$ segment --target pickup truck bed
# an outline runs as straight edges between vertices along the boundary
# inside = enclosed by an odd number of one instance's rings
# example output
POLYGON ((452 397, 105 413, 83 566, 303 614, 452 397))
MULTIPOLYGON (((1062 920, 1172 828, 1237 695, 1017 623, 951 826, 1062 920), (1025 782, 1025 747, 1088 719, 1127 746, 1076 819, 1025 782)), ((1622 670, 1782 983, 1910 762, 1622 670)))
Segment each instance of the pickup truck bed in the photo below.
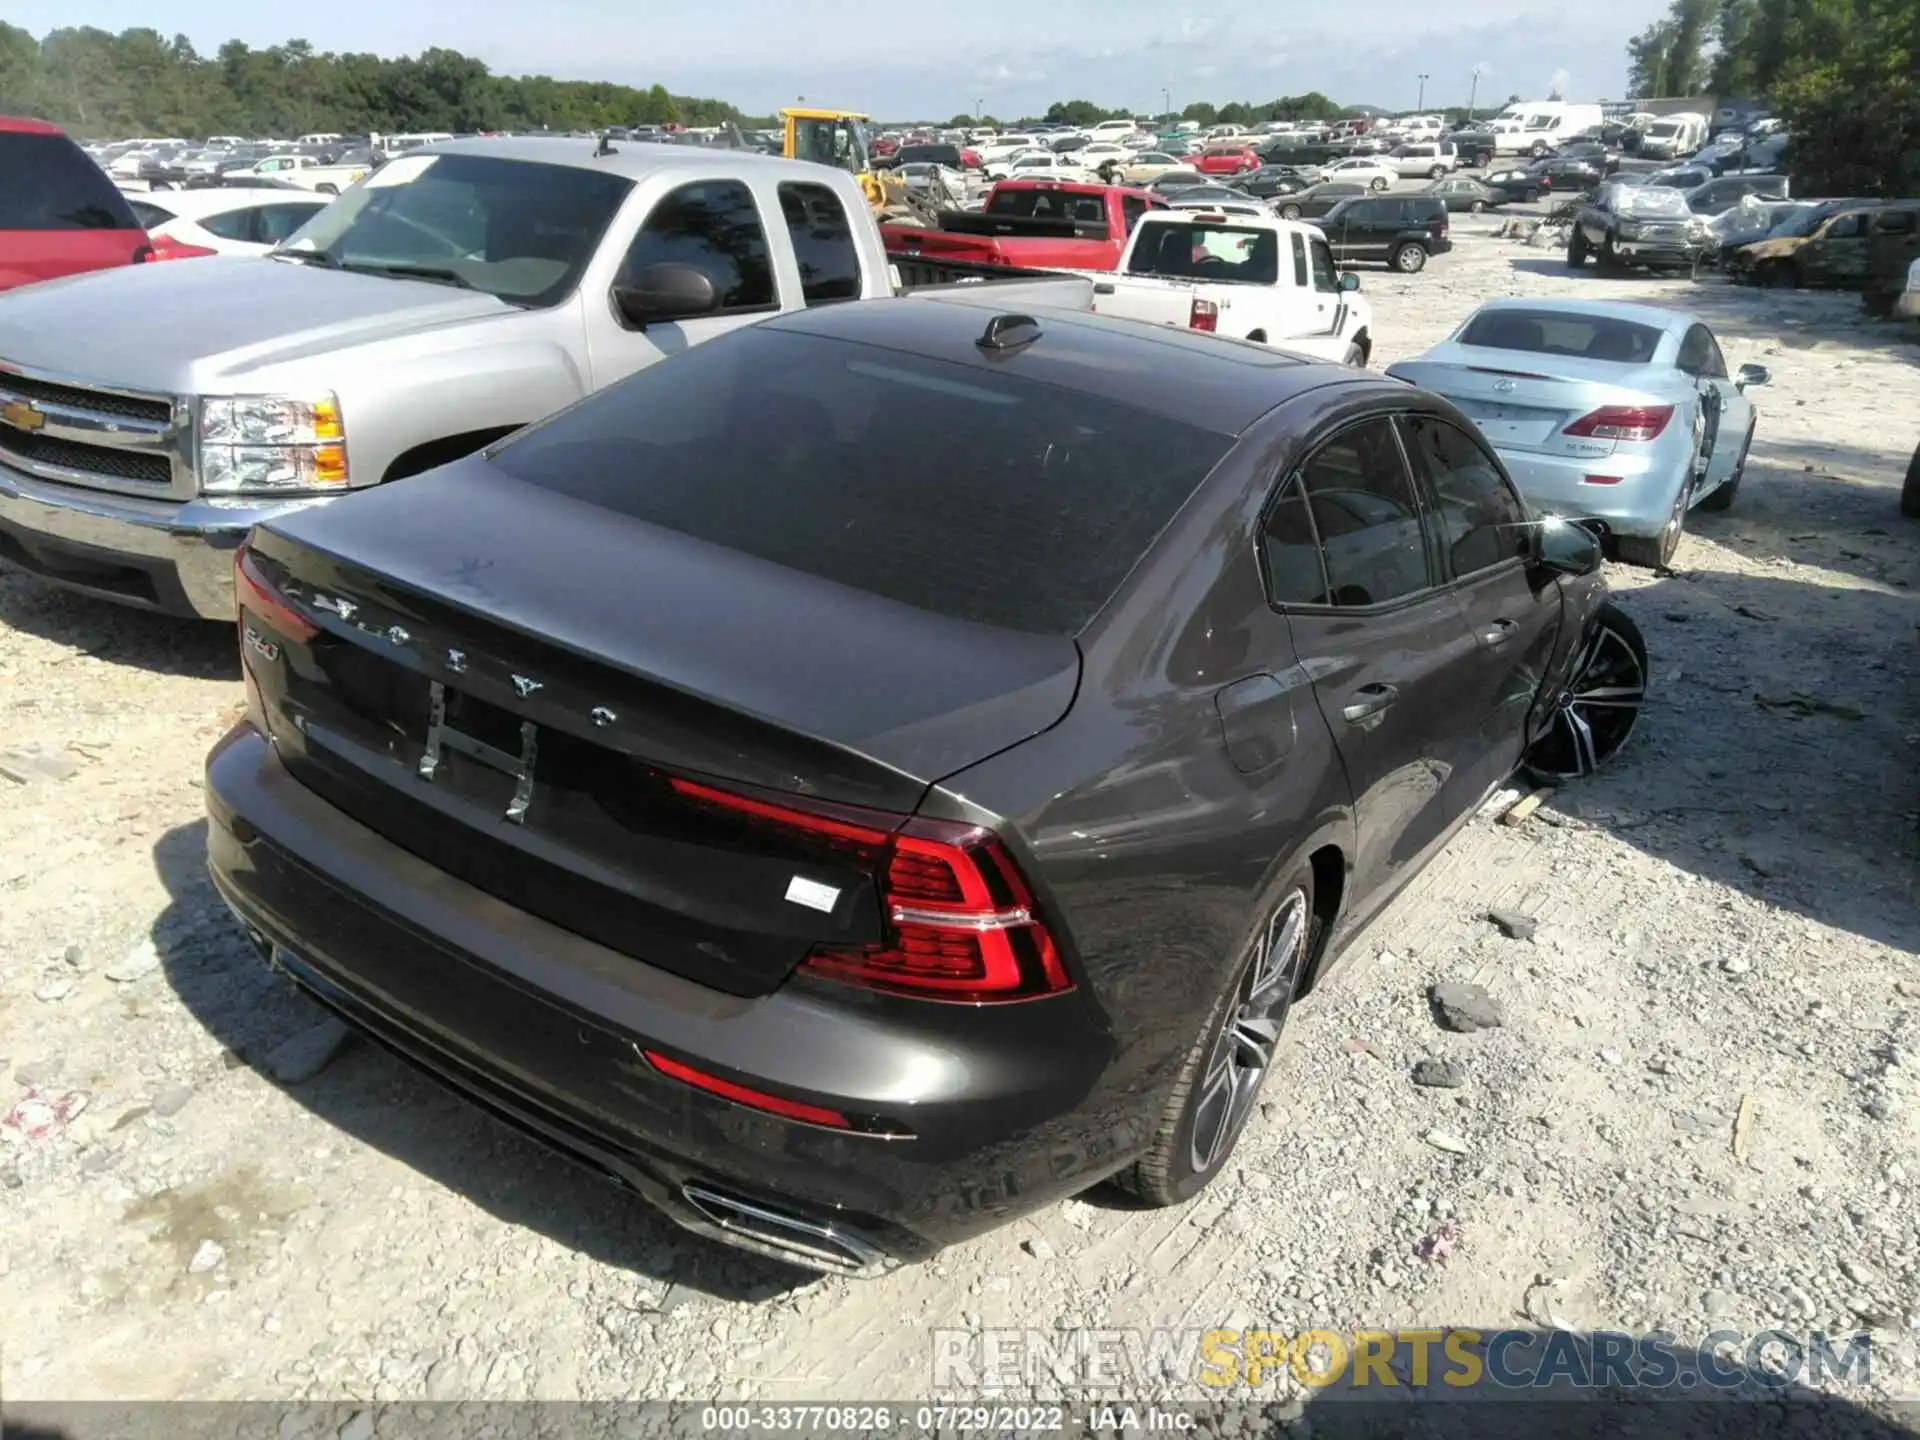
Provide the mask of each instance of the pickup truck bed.
POLYGON ((1120 187, 1052 181, 1004 181, 992 188, 981 212, 944 211, 936 228, 890 225, 881 227, 886 250, 893 259, 930 255, 993 265, 1043 269, 1111 271, 1117 264, 1133 220, 1166 204, 1158 197, 1120 187))

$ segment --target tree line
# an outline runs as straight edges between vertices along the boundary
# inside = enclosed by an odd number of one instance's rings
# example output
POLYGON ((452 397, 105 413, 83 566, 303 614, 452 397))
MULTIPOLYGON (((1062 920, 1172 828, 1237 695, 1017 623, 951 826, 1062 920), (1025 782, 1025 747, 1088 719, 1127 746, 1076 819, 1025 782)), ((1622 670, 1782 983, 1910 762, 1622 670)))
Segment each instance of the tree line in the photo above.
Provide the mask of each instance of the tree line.
POLYGON ((1920 0, 1672 0, 1671 11, 1629 42, 1630 84, 1635 97, 1657 98, 1712 94, 1721 101, 1750 99, 1770 104, 1795 135, 1787 160, 1802 193, 1871 196, 1920 194, 1920 0))
POLYGON ((257 50, 236 39, 203 57, 184 34, 168 39, 153 29, 131 29, 116 35, 91 27, 56 29, 40 40, 21 27, 0 23, 0 113, 27 114, 52 121, 85 138, 113 138, 133 135, 282 137, 319 131, 352 134, 435 131, 578 130, 645 124, 770 124, 720 100, 670 95, 666 88, 493 75, 483 61, 440 47, 401 57, 321 52, 299 39, 257 50))

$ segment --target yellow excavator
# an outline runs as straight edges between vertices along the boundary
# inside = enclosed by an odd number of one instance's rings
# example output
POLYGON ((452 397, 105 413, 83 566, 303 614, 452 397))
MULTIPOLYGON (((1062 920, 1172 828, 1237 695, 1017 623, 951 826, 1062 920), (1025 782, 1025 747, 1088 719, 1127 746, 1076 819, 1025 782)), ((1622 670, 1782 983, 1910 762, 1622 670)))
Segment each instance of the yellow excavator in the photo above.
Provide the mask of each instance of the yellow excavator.
POLYGON ((890 173, 874 170, 868 128, 870 117, 864 113, 830 108, 786 108, 779 112, 783 125, 783 157, 836 167, 855 175, 877 220, 925 221, 927 208, 910 195, 904 182, 890 173))

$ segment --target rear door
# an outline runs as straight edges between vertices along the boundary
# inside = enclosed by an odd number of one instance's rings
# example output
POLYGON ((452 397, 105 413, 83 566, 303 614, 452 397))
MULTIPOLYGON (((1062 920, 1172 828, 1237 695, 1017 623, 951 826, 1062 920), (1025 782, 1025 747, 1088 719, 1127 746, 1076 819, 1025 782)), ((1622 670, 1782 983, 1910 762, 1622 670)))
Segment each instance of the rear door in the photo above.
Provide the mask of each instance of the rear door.
POLYGON ((1540 584, 1530 567, 1531 521, 1527 508, 1490 451, 1466 430, 1433 415, 1409 414, 1399 420, 1402 438, 1420 484, 1423 504, 1432 517, 1438 569, 1453 580, 1453 594, 1474 647, 1457 695, 1474 717, 1475 735, 1460 785, 1476 798, 1499 783, 1518 765, 1527 743, 1527 721, 1546 676, 1561 618, 1560 590, 1553 584, 1540 584))
POLYGON ((1356 828, 1353 885, 1358 896, 1395 883, 1439 840, 1467 803, 1466 786, 1484 765, 1477 752, 1479 716, 1462 700, 1480 686, 1482 661, 1456 600, 1433 567, 1433 549, 1393 420, 1385 412, 1336 426, 1279 485, 1262 536, 1271 603, 1287 617, 1296 655, 1338 749, 1353 799, 1356 828))
POLYGON ((1689 329, 1674 363, 1696 383, 1706 424, 1707 467, 1697 493, 1704 495, 1729 479, 1740 458, 1753 417, 1754 405, 1732 381, 1718 344, 1705 326, 1697 324, 1689 329))
POLYGON ((1824 230, 1802 247, 1797 256, 1800 272, 1808 282, 1817 285, 1846 287, 1864 282, 1871 211, 1845 212, 1833 218, 1824 230))

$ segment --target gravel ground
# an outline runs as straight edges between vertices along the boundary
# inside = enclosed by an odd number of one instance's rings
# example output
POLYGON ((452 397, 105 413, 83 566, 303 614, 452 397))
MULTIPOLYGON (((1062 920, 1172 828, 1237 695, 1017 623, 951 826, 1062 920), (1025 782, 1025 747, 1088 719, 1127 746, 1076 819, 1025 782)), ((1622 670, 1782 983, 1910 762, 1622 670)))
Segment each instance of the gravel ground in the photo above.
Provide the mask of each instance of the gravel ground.
MULTIPOLYGON (((1772 366, 1747 482, 1730 514, 1694 517, 1672 575, 1608 568, 1651 645, 1656 695, 1633 746, 1605 778, 1560 792, 1523 825, 1476 821, 1377 923, 1296 1019, 1263 1107, 1223 1180, 1182 1210, 1142 1213, 1099 1190, 916 1268, 865 1284, 812 1279, 690 1239, 596 1179, 562 1165, 369 1046, 337 1046, 320 1015, 257 964, 203 880, 200 759, 242 697, 229 634, 121 611, 0 573, 0 750, 34 781, 0 785, 0 1107, 35 1095, 81 1109, 45 1139, 0 1128, 1 1386, 9 1399, 925 1398, 937 1327, 1428 1325, 1845 1329, 1903 1336, 1920 1316, 1920 1061, 1916 814, 1916 528, 1897 516, 1897 484, 1920 432, 1913 331, 1860 327, 1852 297, 1757 294, 1716 284, 1567 274, 1556 254, 1489 237, 1490 223, 1458 219, 1456 250, 1418 277, 1367 273, 1381 365, 1424 349, 1488 295, 1608 294, 1694 307, 1716 326, 1730 362, 1772 366), (1442 980, 1482 983, 1506 1012, 1500 1028, 1458 1034, 1437 1026, 1427 992, 1442 980)), ((1191 1373, 1135 1381, 1133 1393, 1197 1394, 1191 1373)), ((1876 1356, 1875 1388, 1902 1389, 1909 1373, 1876 1356)))

